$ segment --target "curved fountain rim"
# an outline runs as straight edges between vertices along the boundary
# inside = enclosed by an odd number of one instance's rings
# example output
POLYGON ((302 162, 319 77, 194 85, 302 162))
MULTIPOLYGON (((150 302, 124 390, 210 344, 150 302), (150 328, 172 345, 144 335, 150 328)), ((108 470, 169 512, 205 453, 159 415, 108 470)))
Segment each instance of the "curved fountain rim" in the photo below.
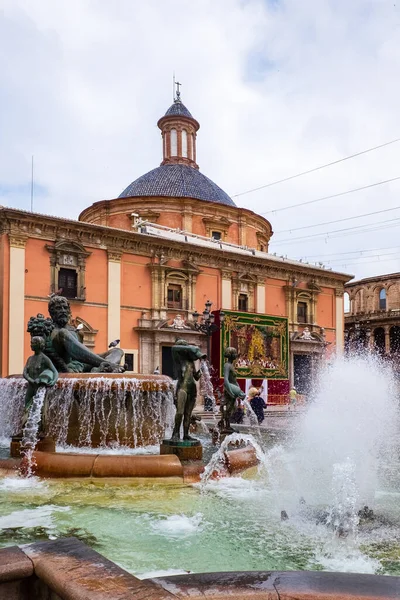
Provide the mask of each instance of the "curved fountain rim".
MULTIPOLYGON (((127 372, 126 372, 124 373, 59 373, 59 379, 63 380, 74 379, 110 379, 114 380, 123 379, 132 379, 152 381, 170 382, 172 385, 172 379, 166 375, 159 375, 127 372)), ((19 379, 23 378, 23 374, 13 374, 5 377, 5 379, 19 379)))

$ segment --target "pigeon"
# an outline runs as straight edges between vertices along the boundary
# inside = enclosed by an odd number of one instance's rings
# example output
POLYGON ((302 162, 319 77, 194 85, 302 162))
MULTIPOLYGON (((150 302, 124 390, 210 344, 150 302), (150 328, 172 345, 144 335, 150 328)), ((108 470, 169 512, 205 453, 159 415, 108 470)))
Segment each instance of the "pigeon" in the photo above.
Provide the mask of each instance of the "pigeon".
POLYGON ((156 375, 160 374, 159 367, 158 365, 155 370, 154 369, 153 374, 157 374, 156 375))
POLYGON ((117 346, 120 342, 120 339, 117 339, 115 340, 109 344, 109 348, 113 348, 117 346))
POLYGON ((84 327, 82 323, 81 323, 76 327, 76 331, 83 329, 83 327, 84 327))

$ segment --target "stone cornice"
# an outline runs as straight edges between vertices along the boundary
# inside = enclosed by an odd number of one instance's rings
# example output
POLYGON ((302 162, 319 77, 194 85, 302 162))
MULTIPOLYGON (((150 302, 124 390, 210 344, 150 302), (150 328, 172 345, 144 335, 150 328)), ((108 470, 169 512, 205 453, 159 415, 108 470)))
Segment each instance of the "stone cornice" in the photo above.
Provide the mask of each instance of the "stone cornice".
POLYGON ((209 266, 226 271, 246 272, 252 275, 287 280, 294 276, 312 278, 318 285, 336 288, 350 279, 348 275, 325 270, 302 264, 298 264, 266 258, 227 251, 221 252, 219 248, 197 246, 188 242, 184 244, 180 242, 125 230, 32 213, 9 208, 0 208, 0 233, 9 233, 24 238, 30 237, 54 242, 63 239, 76 242, 84 246, 120 253, 129 253, 149 257, 162 256, 167 260, 190 260, 201 266, 209 266))

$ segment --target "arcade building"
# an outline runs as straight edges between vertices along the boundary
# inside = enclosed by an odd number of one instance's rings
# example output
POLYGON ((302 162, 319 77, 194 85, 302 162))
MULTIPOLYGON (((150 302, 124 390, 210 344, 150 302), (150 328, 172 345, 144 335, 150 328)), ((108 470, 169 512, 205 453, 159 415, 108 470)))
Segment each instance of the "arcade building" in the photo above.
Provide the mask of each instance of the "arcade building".
POLYGON ((161 372, 172 376, 171 347, 178 336, 211 351, 211 360, 217 372, 223 362, 223 345, 236 345, 240 353, 238 365, 240 379, 254 378, 268 381, 268 395, 285 394, 293 382, 301 393, 307 393, 321 358, 333 352, 342 353, 344 344, 344 284, 350 280, 350 276, 275 256, 268 251, 273 230, 269 221, 247 209, 238 207, 226 193, 198 169, 196 139, 200 125, 182 102, 178 91, 173 103, 157 123, 161 132, 162 152, 161 165, 136 179, 115 199, 99 201, 89 206, 74 220, 48 216, 0 206, 0 367, 2 376, 20 373, 31 350, 26 326, 30 317, 39 313, 48 315, 47 304, 51 294, 58 293, 69 298, 74 326, 80 326, 86 346, 97 352, 103 352, 113 340, 119 339, 128 371, 143 373, 161 372), (209 337, 200 326, 204 319, 213 325, 209 337))

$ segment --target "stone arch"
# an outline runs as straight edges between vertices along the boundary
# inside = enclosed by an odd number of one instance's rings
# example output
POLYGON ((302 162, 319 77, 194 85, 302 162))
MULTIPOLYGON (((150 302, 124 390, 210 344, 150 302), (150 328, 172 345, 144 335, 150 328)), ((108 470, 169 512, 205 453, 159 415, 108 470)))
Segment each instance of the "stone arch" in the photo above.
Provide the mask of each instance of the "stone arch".
POLYGON ((375 328, 373 333, 374 337, 374 348, 376 352, 382 355, 385 354, 385 331, 383 327, 377 327, 379 328, 375 328))
POLYGON ((400 353, 400 326, 392 326, 390 329, 389 333, 390 347, 390 353, 399 355, 400 353))

